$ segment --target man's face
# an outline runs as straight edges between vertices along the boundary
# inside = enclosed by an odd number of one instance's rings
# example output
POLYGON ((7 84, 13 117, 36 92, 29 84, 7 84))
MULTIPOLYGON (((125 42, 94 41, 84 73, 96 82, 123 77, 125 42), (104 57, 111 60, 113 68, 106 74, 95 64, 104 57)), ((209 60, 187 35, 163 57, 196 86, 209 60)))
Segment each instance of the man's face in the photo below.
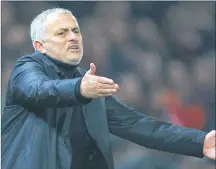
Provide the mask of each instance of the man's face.
POLYGON ((54 58, 66 63, 76 64, 80 62, 81 59, 83 54, 83 46, 81 33, 77 22, 75 18, 70 14, 56 14, 58 15, 53 15, 49 17, 45 27, 45 40, 43 44, 44 50, 46 54, 54 58))

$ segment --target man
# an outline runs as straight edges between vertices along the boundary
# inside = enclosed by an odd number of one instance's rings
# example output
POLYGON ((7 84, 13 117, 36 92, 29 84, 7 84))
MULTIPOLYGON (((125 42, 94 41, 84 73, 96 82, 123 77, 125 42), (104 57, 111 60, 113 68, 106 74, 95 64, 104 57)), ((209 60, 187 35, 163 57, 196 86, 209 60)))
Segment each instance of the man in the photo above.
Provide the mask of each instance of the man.
POLYGON ((215 160, 215 131, 208 133, 201 131, 174 126, 172 124, 155 120, 121 103, 111 95, 118 91, 118 85, 111 79, 104 77, 96 76, 96 66, 91 62, 90 69, 86 72, 78 66, 83 54, 83 49, 82 38, 79 26, 75 18, 70 11, 59 8, 44 11, 34 19, 31 25, 31 38, 36 52, 22 57, 17 60, 9 80, 5 106, 2 118, 2 168, 7 169, 114 169, 109 132, 146 147, 164 151, 197 157, 201 157, 205 156, 215 160))

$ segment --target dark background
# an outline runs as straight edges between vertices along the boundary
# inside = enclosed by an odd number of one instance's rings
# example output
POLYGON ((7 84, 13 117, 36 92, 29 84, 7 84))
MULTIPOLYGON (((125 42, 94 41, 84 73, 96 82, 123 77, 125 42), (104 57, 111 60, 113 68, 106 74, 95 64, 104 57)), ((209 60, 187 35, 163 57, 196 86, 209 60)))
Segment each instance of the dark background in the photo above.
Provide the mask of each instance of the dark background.
MULTIPOLYGON (((12 68, 17 58, 25 54, 34 52, 31 42, 29 32, 29 27, 31 22, 34 17, 44 10, 55 7, 61 7, 70 9, 77 18, 83 35, 84 45, 84 56, 81 64, 85 69, 89 69, 90 62, 94 62, 97 67, 97 74, 109 77, 115 80, 120 85, 120 90, 116 95, 123 101, 129 105, 142 112, 161 120, 169 121, 177 125, 209 131, 215 128, 215 7, 215 2, 68 2, 2 2, 1 11, 2 44, 1 48, 2 85, 2 108, 4 103, 8 79, 12 68)), ((113 153, 115 162, 116 169, 211 169, 215 168, 213 161, 191 157, 177 155, 148 149, 134 144, 128 141, 112 136, 113 153)))

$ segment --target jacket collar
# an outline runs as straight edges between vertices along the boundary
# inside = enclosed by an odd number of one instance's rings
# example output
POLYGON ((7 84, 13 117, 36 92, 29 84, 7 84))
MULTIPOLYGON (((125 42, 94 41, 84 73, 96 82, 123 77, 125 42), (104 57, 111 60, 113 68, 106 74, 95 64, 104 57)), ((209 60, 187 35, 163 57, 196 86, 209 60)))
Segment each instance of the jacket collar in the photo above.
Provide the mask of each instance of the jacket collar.
MULTIPOLYGON (((60 71, 60 70, 52 60, 48 58, 49 57, 45 54, 40 53, 40 52, 37 51, 33 53, 32 57, 36 60, 50 66, 51 67, 55 70, 56 73, 57 71, 57 75, 58 73, 60 77, 64 77, 64 78, 66 77, 64 73, 60 71)), ((84 74, 80 71, 80 67, 78 65, 76 69, 79 71, 77 71, 78 75, 78 76, 82 76, 84 74)))

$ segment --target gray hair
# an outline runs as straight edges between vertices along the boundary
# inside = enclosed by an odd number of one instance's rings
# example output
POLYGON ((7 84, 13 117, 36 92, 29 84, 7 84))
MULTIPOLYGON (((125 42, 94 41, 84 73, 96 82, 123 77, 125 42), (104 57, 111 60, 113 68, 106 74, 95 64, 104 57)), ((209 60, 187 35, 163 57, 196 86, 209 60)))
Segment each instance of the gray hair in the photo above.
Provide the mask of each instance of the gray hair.
POLYGON ((30 34, 32 42, 33 45, 36 40, 44 40, 44 36, 45 24, 47 20, 48 16, 57 14, 71 14, 72 16, 72 12, 66 9, 60 8, 52 8, 54 9, 49 9, 44 11, 35 17, 31 24, 30 29, 30 34))

